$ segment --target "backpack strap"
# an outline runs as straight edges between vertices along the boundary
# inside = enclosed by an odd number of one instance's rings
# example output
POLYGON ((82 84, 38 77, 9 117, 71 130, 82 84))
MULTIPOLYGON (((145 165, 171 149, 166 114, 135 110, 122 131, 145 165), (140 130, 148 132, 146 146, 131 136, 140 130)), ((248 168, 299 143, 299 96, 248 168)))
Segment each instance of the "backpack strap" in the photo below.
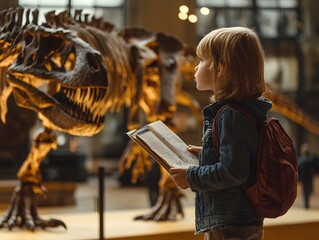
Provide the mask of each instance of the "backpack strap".
POLYGON ((259 123, 256 117, 248 110, 242 106, 238 104, 232 104, 226 104, 219 109, 216 114, 213 123, 212 130, 214 138, 214 143, 216 150, 216 154, 219 159, 219 153, 220 145, 218 136, 219 136, 218 124, 218 120, 223 111, 227 108, 230 108, 238 110, 251 122, 257 127, 259 123))

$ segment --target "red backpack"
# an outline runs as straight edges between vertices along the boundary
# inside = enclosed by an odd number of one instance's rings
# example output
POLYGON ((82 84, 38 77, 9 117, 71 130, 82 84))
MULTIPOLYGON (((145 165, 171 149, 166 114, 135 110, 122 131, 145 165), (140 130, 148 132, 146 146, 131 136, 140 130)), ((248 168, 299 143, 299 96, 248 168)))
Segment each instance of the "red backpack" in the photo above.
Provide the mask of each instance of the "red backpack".
POLYGON ((244 191, 256 216, 270 218, 275 218, 283 215, 288 211, 295 201, 297 193, 297 182, 298 178, 297 159, 296 152, 292 141, 277 119, 275 118, 267 118, 262 122, 258 122, 255 116, 243 107, 236 104, 227 104, 220 109, 217 113, 213 125, 213 130, 216 152, 219 158, 218 118, 219 116, 226 107, 239 110, 243 114, 256 126, 259 132, 259 137, 257 149, 256 181, 249 187, 243 185, 244 191))

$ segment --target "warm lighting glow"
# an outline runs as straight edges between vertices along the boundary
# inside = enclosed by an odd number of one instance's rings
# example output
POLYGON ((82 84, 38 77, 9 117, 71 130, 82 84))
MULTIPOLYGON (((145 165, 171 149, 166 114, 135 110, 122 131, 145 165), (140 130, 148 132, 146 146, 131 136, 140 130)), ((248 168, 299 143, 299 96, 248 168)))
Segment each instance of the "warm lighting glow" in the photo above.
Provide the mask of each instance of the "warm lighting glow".
POLYGON ((192 23, 198 22, 197 21, 197 16, 195 14, 191 14, 188 16, 188 20, 192 23))
POLYGON ((186 13, 184 14, 188 13, 189 9, 186 5, 181 5, 179 8, 179 9, 181 13, 186 13))
POLYGON ((209 8, 205 7, 202 7, 200 10, 201 14, 206 15, 208 15, 210 12, 209 8))
POLYGON ((180 12, 178 15, 179 19, 184 20, 186 20, 188 16, 186 13, 180 12))

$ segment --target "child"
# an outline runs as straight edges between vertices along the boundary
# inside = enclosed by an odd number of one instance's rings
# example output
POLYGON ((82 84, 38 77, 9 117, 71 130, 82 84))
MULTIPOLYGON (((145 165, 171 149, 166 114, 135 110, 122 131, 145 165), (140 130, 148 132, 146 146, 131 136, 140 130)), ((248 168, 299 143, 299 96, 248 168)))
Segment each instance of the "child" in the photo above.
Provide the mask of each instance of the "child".
POLYGON ((267 99, 260 97, 267 88, 264 81, 264 53, 257 35, 253 30, 242 27, 231 27, 214 30, 205 36, 200 42, 197 48, 197 54, 200 59, 200 63, 196 66, 195 80, 197 89, 201 91, 209 90, 213 92, 212 103, 203 109, 204 132, 202 147, 189 145, 188 150, 199 154, 199 166, 186 169, 171 168, 170 173, 177 186, 184 189, 190 187, 196 194, 195 208, 196 224, 196 234, 205 232, 205 240, 222 239, 258 240, 263 238, 263 219, 255 216, 242 190, 242 185, 249 185, 253 183, 255 176, 254 162, 256 161, 258 130, 240 111, 233 108, 225 108, 218 118, 218 134, 220 146, 220 158, 216 156, 212 130, 212 126, 216 112, 225 104, 235 102, 248 110, 259 120, 264 119, 272 105, 267 99))

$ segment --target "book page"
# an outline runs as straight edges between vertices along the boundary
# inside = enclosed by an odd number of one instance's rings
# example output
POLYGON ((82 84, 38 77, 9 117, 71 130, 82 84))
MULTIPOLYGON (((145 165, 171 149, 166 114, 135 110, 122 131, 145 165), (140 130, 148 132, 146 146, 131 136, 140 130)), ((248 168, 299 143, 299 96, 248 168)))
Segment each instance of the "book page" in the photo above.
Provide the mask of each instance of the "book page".
POLYGON ((137 131, 136 129, 127 132, 127 134, 134 142, 140 146, 145 150, 161 165, 168 171, 171 166, 160 156, 154 151, 146 144, 142 141, 136 137, 137 131))
POLYGON ((156 136, 158 138, 172 151, 186 164, 189 165, 198 165, 198 156, 194 153, 188 151, 186 143, 178 136, 171 130, 161 121, 160 120, 155 122, 154 122, 147 125, 146 126, 149 130, 153 132, 156 136))
POLYGON ((186 168, 191 165, 181 159, 169 148, 159 139, 150 131, 146 131, 144 132, 139 134, 139 132, 136 137, 138 139, 144 140, 142 141, 153 151, 167 162, 170 167, 185 168, 186 168))
POLYGON ((181 168, 187 168, 192 165, 199 165, 197 164, 191 164, 187 163, 181 159, 173 152, 159 139, 148 129, 145 127, 137 130, 132 130, 126 133, 133 141, 139 145, 144 149, 161 165, 167 170, 172 167, 181 168))

